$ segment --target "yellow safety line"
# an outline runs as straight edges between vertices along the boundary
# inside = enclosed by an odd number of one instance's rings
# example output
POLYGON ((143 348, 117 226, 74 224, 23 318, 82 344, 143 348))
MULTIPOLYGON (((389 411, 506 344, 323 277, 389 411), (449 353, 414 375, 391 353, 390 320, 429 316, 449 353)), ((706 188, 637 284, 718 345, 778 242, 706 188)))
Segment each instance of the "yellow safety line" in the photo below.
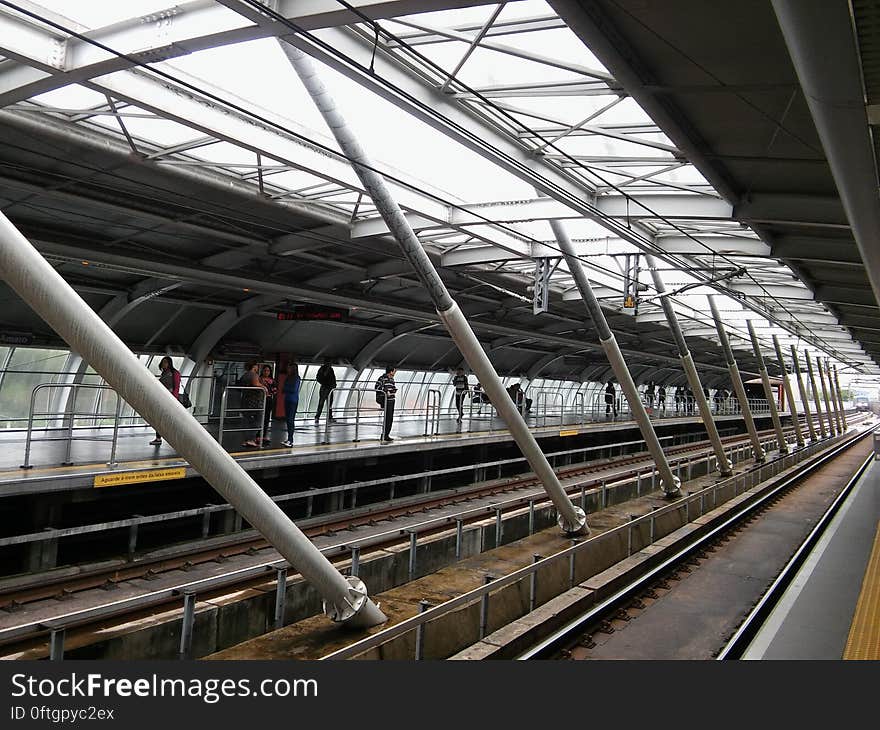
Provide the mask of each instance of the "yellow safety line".
POLYGON ((864 577, 858 602, 843 655, 844 660, 880 660, 880 522, 878 528, 876 533, 872 551, 864 577))

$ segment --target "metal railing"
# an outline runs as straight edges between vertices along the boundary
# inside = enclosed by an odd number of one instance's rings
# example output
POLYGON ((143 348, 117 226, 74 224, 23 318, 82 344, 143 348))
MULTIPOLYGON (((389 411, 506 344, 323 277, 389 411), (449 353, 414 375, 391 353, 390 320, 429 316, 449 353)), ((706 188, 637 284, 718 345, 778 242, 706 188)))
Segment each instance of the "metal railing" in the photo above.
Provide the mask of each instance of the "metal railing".
POLYGON ((224 435, 229 433, 258 431, 259 446, 262 442, 265 433, 264 429, 265 421, 265 410, 267 398, 266 388, 255 386, 247 386, 227 385, 221 397, 220 419, 217 440, 222 444, 224 435), (248 393, 259 393, 260 408, 239 406, 229 408, 228 402, 230 392, 240 394, 241 402, 244 403, 248 393), (240 427, 230 428, 226 425, 231 417, 243 423, 240 427))
POLYGON ((565 420, 564 396, 561 392, 554 390, 542 390, 535 392, 535 415, 536 425, 540 424, 543 428, 547 426, 548 408, 548 404, 554 404, 558 398, 559 405, 558 414, 560 427, 564 425, 565 420))
POLYGON ((426 396, 425 421, 425 436, 434 435, 438 434, 440 429, 441 403, 441 391, 438 389, 428 389, 426 396))
POLYGON ((32 391, 29 407, 24 458, 21 469, 29 469, 34 466, 30 463, 31 448, 33 441, 66 441, 66 450, 63 465, 72 465, 72 445, 75 440, 107 442, 111 443, 108 465, 112 466, 116 464, 116 458, 120 413, 123 401, 112 387, 105 385, 75 384, 39 384, 32 391), (116 404, 115 411, 111 413, 90 412, 86 414, 78 413, 76 409, 77 398, 81 390, 93 390, 109 392, 113 394, 116 404), (55 413, 47 408, 47 411, 36 411, 37 396, 44 390, 48 393, 57 389, 68 389, 72 391, 70 398, 71 407, 63 413, 55 413), (74 435, 74 425, 77 417, 83 415, 96 419, 113 418, 112 435, 74 435), (34 420, 40 420, 57 422, 60 418, 67 420, 67 425, 64 429, 65 436, 34 436, 34 420))
MULTIPOLYGON (((125 415, 130 407, 106 384, 70 383, 40 383, 31 392, 27 420, 25 455, 22 468, 30 468, 33 453, 32 441, 67 441, 64 464, 71 462, 72 440, 105 441, 111 443, 109 464, 115 464, 119 437, 127 429, 148 425, 139 415, 125 415), (53 393, 53 389, 67 389, 72 391, 66 401, 72 406, 61 412, 52 410, 50 403, 58 397, 47 398, 46 410, 37 409, 41 394, 53 393), (86 412, 77 411, 80 391, 92 391, 97 394, 86 412), (113 392, 117 408, 112 412, 102 412, 100 393, 113 392), (37 436, 39 423, 50 424, 59 423, 63 426, 45 425, 46 436, 37 436)), ((572 393, 549 388, 524 391, 520 409, 526 422, 538 428, 573 426, 604 420, 604 391, 595 391, 588 409, 586 389, 572 393), (534 397, 534 410, 529 413, 527 406, 529 397, 534 397), (573 402, 566 407, 567 396, 572 396, 573 402)), ((342 385, 332 390, 328 398, 334 398, 333 420, 353 426, 355 443, 364 440, 365 427, 369 428, 370 440, 380 440, 384 413, 375 402, 372 385, 341 380, 342 385)), ((266 436, 263 417, 259 409, 230 408, 230 395, 239 395, 249 388, 261 391, 264 410, 266 394, 260 387, 229 385, 215 393, 215 378, 205 378, 211 381, 211 389, 204 390, 199 397, 202 402, 206 394, 210 395, 209 415, 216 406, 217 418, 209 427, 213 431, 219 423, 217 438, 221 441, 229 433, 251 430, 261 438, 266 436)), ((445 418, 457 419, 453 396, 450 406, 444 407, 444 388, 422 389, 419 400, 397 399, 396 422, 419 421, 424 422, 424 436, 439 435, 445 418)), ((475 401, 475 391, 469 391, 466 426, 458 425, 456 431, 504 432, 506 426, 484 394, 475 401)), ((326 407, 321 443, 330 444, 330 409, 326 407)), ((756 413, 767 413, 767 401, 755 399, 749 402, 756 413)), ((734 398, 724 404, 721 415, 738 413, 734 398)), ((627 403, 621 402, 616 420, 625 420, 630 417, 627 403)), ((308 420, 317 409, 298 412, 299 419, 308 420)), ((665 413, 655 411, 654 418, 674 417, 675 413, 667 409, 665 413)))
MULTIPOLYGON (((687 524, 751 488, 835 443, 843 437, 838 436, 805 447, 748 471, 723 480, 699 490, 687 493, 684 497, 641 516, 631 515, 629 521, 583 541, 574 540, 572 546, 548 557, 535 559, 533 563, 500 578, 491 577, 485 584, 328 655, 322 659, 340 659, 353 658, 403 635, 418 630, 423 638, 429 623, 468 606, 481 605, 481 639, 486 634, 485 628, 491 594, 518 584, 524 584, 527 591, 532 583, 540 582, 539 573, 549 568, 552 572, 562 562, 568 569, 570 588, 578 583, 578 557, 596 549, 599 542, 619 543, 624 536, 628 556, 666 536, 673 528, 660 533, 657 528, 658 518, 677 512, 687 524)), ((681 472, 681 461, 676 465, 681 472)), ((415 550, 411 540, 410 551, 415 550)), ((711 460, 711 455, 704 458, 711 460)))

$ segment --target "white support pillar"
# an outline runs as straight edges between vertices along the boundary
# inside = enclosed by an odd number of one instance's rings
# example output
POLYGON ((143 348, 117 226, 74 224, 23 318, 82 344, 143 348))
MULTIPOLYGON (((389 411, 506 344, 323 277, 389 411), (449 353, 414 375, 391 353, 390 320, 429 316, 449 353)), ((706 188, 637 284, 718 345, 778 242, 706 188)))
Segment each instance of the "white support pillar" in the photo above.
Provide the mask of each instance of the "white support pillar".
POLYGON ((561 529, 568 534, 580 534, 588 531, 585 513, 582 509, 573 505, 549 462, 505 389, 498 375, 461 310, 453 299, 382 176, 378 173, 321 80, 313 62, 307 55, 289 44, 279 41, 279 46, 292 65, 345 155, 401 249, 425 287, 442 321, 501 418, 557 509, 561 529))
POLYGON ((312 584, 323 597, 325 612, 331 619, 365 627, 383 623, 387 618, 370 599, 362 580, 343 577, 282 510, 154 377, 106 324, 23 236, 4 215, 0 214, 0 274, 25 302, 77 352, 140 414, 256 529, 312 584))

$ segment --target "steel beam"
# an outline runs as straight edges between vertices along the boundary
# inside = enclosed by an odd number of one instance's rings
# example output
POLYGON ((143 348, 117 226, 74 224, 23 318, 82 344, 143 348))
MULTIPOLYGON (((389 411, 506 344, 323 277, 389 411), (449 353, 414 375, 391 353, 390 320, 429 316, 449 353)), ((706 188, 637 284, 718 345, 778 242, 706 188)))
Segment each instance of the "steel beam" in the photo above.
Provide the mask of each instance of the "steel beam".
POLYGON ((833 383, 831 368, 828 358, 824 358, 824 372, 827 379, 829 396, 831 400, 832 408, 838 433, 843 433, 843 424, 841 410, 835 390, 834 381, 833 383))
POLYGON ((552 229, 589 314, 597 331, 600 342, 623 392, 660 476, 661 486, 666 496, 676 496, 680 494, 680 480, 673 474, 622 354, 616 340, 580 262, 562 222, 554 220, 551 224, 552 229))
POLYGON ((385 622, 385 617, 370 599, 363 582, 344 578, 279 507, 156 379, 113 332, 6 218, 0 213, 0 271, 12 289, 76 351, 141 415, 256 529, 317 589, 324 599, 325 613, 334 620, 365 627, 385 622))
POLYGON ((807 425, 810 435, 811 441, 815 442, 817 439, 817 434, 812 415, 807 391, 803 379, 795 346, 790 344, 793 367, 806 417, 807 425))
POLYGON ((880 207, 877 202, 877 175, 874 142, 866 113, 863 71, 853 25, 853 12, 850 3, 805 2, 798 0, 773 0, 772 4, 825 153, 873 292, 873 300, 880 303, 880 248, 876 245, 880 236, 880 207), (822 48, 824 52, 816 53, 816 48, 822 48))
POLYGON ((506 390, 461 310, 453 299, 391 193, 382 176, 378 174, 319 77, 312 59, 292 45, 279 42, 282 51, 290 62, 375 205, 382 215, 405 257, 409 260, 434 304, 439 316, 509 430, 538 478, 543 484, 559 514, 559 525, 566 533, 573 534, 588 531, 584 510, 573 505, 552 468, 506 390))
POLYGON ((817 357, 817 367, 823 398, 825 405, 830 434, 833 436, 838 433, 835 412, 831 405, 829 391, 827 387, 821 358, 817 357))
POLYGON ((700 380, 672 304, 671 298, 668 294, 656 261, 653 256, 646 254, 645 261, 651 273, 656 291, 660 296, 660 300, 679 353, 680 360, 697 404, 708 435, 717 459, 719 472, 723 476, 728 476, 732 474, 732 469, 726 455, 715 423, 700 380))
POLYGON ((833 380, 839 403, 843 428, 845 432, 848 428, 848 427, 842 394, 836 364, 833 367, 833 380))
POLYGON ((805 442, 799 420, 799 415, 795 405, 793 390, 788 375, 787 369, 778 337, 775 333, 772 338, 779 365, 782 372, 781 376, 785 393, 788 400, 797 443, 799 448, 804 448, 805 442))
POLYGON ((823 419, 823 414, 821 406, 819 390, 816 381, 810 356, 809 351, 805 350, 804 355, 809 379, 813 396, 819 424, 821 438, 824 439, 830 434, 826 429, 826 425, 823 419))
MULTIPOLYGON (((195 0, 118 22, 104 28, 88 30, 89 39, 118 51, 120 55, 109 53, 93 43, 64 35, 60 30, 48 30, 30 18, 4 10, 0 11, 0 46, 4 55, 21 63, 9 61, 0 69, 0 107, 66 86, 131 68, 138 62, 165 61, 202 50, 240 43, 289 32, 289 27, 279 21, 257 25, 242 23, 239 17, 212 0, 195 0)), ((358 15, 334 0, 274 0, 273 6, 279 14, 307 31, 361 22, 358 15)), ((351 0, 348 5, 372 18, 377 19, 488 3, 494 0, 351 0)), ((74 31, 87 32, 86 28, 71 23, 64 18, 56 17, 56 21, 74 31)))
POLYGON ((776 436, 777 443, 780 453, 787 454, 789 450, 784 434, 778 410, 776 397, 772 388, 759 342, 753 326, 751 320, 747 320, 746 322, 752 344, 754 355, 757 361, 759 371, 772 420, 776 436))
POLYGON ((739 370, 716 304, 715 297, 711 295, 707 297, 718 335, 725 357, 728 368, 732 386, 735 392, 752 445, 754 458, 756 463, 763 463, 766 457, 763 450, 739 370))

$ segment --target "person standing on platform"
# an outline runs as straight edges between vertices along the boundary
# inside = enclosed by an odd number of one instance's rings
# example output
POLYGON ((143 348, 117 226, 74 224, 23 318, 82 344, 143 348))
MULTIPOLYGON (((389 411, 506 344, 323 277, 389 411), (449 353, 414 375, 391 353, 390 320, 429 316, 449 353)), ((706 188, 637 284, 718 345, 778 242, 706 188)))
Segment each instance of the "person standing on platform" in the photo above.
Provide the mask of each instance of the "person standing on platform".
POLYGON ((330 358, 325 358, 323 365, 320 367, 316 375, 316 379, 319 385, 319 402, 314 420, 317 425, 319 421, 326 401, 329 422, 335 423, 332 412, 332 405, 333 397, 332 392, 337 386, 336 376, 332 366, 330 358))
POLYGON ((265 386, 267 393, 266 397, 263 433, 262 443, 267 444, 271 442, 269 435, 270 424, 274 411, 275 401, 277 393, 277 385, 275 380, 272 375, 272 368, 268 365, 263 365, 261 369, 260 382, 265 386))
POLYGON ((676 415, 679 415, 682 408, 684 396, 684 391, 681 385, 675 388, 674 395, 675 411, 676 415))
POLYGON ((604 393, 604 401, 606 405, 606 412, 605 410, 606 419, 612 412, 615 419, 617 415, 616 392, 612 381, 608 380, 604 393))
POLYGON ((653 409, 654 405, 655 397, 655 385, 653 381, 650 381, 646 387, 645 394, 646 404, 648 408, 653 409))
POLYGON ((301 381, 298 371, 298 365, 294 362, 288 362, 286 370, 286 376, 282 390, 284 405, 287 434, 287 440, 282 442, 282 446, 289 447, 293 446, 293 442, 295 427, 295 418, 297 413, 301 381))
POLYGON ((665 414, 666 391, 664 386, 660 385, 657 390, 657 394, 658 410, 664 414, 665 414))
POLYGON ((455 406, 458 413, 457 422, 462 424, 463 418, 463 405, 464 399, 469 392, 469 386, 468 379, 462 368, 458 368, 452 381, 455 391, 455 406))
POLYGON ((375 386, 377 402, 383 411, 383 433, 382 440, 386 442, 392 442, 394 439, 389 436, 393 421, 397 388, 394 379, 396 372, 396 368, 388 366, 385 370, 385 374, 379 377, 375 386))
MULTIPOLYGON (((162 385, 173 394, 176 399, 179 399, 181 376, 180 372, 174 368, 172 360, 170 356, 165 356, 160 360, 159 367, 160 373, 159 380, 162 385)), ((154 440, 150 442, 150 445, 159 446, 162 444, 162 436, 156 431, 154 440)))
MULTIPOLYGON (((238 386, 246 388, 241 394, 241 414, 243 423, 246 429, 257 427, 261 419, 257 412, 263 408, 263 399, 258 388, 266 393, 266 388, 262 383, 258 372, 259 366, 257 362, 252 361, 245 364, 245 371, 238 381, 238 386)), ((264 435, 261 430, 257 430, 254 437, 250 440, 244 442, 242 446, 258 448, 263 445, 262 436, 264 435)))

